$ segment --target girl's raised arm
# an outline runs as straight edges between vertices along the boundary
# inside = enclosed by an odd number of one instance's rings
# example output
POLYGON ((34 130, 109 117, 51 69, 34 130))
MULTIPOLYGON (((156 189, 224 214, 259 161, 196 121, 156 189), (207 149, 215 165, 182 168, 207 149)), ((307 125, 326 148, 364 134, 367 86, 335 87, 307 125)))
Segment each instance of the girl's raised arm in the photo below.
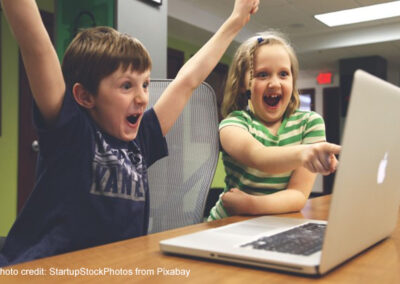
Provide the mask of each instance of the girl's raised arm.
POLYGON ((202 48, 184 65, 178 73, 174 81, 170 84, 154 107, 156 113, 160 122, 162 131, 164 135, 168 132, 184 108, 192 93, 206 78, 217 64, 231 42, 241 29, 250 19, 250 15, 255 13, 258 9, 259 0, 236 0, 232 13, 228 19, 223 24, 220 28, 202 48))

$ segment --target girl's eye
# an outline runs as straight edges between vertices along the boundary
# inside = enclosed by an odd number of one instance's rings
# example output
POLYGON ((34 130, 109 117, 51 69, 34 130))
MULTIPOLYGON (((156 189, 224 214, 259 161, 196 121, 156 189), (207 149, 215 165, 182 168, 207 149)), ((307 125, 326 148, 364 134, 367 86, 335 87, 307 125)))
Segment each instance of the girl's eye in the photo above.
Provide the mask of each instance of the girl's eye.
POLYGON ((146 89, 149 87, 150 82, 149 81, 145 81, 147 82, 143 83, 143 88, 146 89))
POLYGON ((257 73, 256 77, 261 78, 265 78, 269 75, 268 74, 267 72, 261 72, 257 73))

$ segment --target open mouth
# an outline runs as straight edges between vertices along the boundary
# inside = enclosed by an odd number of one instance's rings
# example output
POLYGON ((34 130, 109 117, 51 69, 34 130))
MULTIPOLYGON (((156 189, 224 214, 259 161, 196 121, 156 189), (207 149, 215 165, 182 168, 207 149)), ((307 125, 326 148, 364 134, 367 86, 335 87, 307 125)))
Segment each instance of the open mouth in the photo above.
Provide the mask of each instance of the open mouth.
POLYGON ((140 116, 140 114, 135 114, 137 115, 131 115, 126 118, 128 122, 132 124, 136 124, 136 123, 138 120, 140 116))
POLYGON ((269 106, 273 107, 277 105, 282 98, 282 96, 280 95, 274 95, 270 96, 264 95, 263 98, 264 102, 269 106))

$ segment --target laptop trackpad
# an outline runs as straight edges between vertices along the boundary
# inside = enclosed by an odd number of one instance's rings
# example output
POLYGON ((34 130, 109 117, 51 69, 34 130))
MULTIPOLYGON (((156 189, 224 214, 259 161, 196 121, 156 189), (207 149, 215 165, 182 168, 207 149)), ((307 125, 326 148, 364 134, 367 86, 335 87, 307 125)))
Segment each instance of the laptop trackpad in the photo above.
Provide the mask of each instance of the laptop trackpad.
POLYGON ((270 216, 263 216, 260 217, 236 223, 219 228, 215 229, 215 232, 226 234, 229 234, 245 236, 256 236, 259 234, 264 234, 270 232, 286 230, 290 228, 307 222, 308 220, 303 219, 289 218, 270 216))

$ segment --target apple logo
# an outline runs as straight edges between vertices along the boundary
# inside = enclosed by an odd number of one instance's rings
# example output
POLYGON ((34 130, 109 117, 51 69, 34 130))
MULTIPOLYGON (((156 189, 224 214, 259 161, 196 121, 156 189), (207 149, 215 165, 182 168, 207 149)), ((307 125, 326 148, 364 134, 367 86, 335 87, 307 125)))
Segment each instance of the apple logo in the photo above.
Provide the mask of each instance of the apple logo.
POLYGON ((384 181, 386 173, 386 169, 388 161, 388 153, 387 151, 384 155, 383 159, 381 160, 379 164, 377 178, 377 182, 378 184, 382 184, 384 181))

